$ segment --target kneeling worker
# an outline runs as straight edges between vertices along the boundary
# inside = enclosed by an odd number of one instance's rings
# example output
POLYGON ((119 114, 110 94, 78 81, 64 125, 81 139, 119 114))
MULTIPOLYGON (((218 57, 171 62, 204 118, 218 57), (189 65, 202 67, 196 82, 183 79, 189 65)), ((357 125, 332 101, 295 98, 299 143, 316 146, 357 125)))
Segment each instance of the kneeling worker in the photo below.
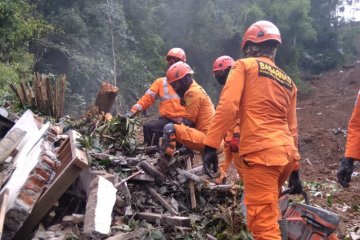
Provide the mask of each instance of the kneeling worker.
POLYGON ((170 123, 164 126, 163 134, 163 143, 160 150, 171 156, 175 149, 175 140, 192 150, 196 150, 202 152, 204 149, 203 141, 209 125, 215 113, 214 105, 204 89, 192 79, 193 71, 188 64, 181 62, 177 62, 169 68, 166 74, 167 80, 168 82, 180 97, 181 103, 185 108, 185 115, 181 124, 170 123))

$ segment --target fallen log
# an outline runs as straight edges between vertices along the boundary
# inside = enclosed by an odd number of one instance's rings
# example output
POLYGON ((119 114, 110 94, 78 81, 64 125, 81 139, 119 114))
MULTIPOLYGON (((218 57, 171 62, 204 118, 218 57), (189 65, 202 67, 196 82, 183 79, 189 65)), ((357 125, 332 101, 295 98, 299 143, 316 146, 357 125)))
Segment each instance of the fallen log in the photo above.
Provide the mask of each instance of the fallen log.
POLYGON ((167 209, 172 215, 179 215, 179 213, 172 207, 171 207, 169 203, 167 203, 165 199, 161 197, 161 195, 156 192, 156 190, 148 186, 146 188, 149 192, 150 193, 167 209))
POLYGON ((191 220, 189 217, 173 216, 166 216, 159 214, 144 212, 140 212, 135 215, 135 219, 144 220, 150 223, 155 223, 160 222, 160 224, 164 225, 177 226, 186 227, 190 227, 191 225, 191 220))

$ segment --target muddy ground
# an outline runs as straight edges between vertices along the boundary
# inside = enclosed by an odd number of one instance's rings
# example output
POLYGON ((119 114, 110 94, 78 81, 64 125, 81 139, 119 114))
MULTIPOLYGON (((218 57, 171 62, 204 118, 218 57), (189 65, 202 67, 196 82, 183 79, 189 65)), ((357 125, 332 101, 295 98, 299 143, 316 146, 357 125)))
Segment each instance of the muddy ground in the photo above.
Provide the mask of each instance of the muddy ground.
POLYGON ((307 190, 312 193, 312 202, 339 214, 342 222, 340 233, 349 232, 356 226, 360 227, 360 162, 356 162, 354 172, 359 175, 352 177, 351 187, 344 189, 336 182, 336 172, 339 160, 344 155, 346 139, 345 131, 353 110, 357 94, 360 88, 360 60, 351 68, 345 67, 334 70, 322 75, 308 82, 308 86, 311 92, 310 96, 304 99, 299 98, 298 105, 298 121, 300 137, 300 152, 302 156, 301 166, 302 174, 302 179, 308 183, 307 190))

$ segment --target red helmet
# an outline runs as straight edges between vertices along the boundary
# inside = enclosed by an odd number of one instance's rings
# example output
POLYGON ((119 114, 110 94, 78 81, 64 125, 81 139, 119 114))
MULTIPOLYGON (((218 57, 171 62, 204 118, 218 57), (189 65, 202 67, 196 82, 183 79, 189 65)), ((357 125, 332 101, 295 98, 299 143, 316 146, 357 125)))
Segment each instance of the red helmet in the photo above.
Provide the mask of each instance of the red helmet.
POLYGON ((222 71, 228 68, 233 66, 234 62, 233 58, 232 58, 229 56, 221 56, 216 59, 213 64, 213 72, 221 70, 222 71))
POLYGON ((172 50, 171 48, 167 54, 166 59, 168 63, 170 60, 170 58, 177 58, 182 61, 185 62, 186 62, 186 55, 184 50, 180 48, 172 48, 172 50))
POLYGON ((271 22, 262 20, 255 23, 250 26, 246 31, 243 37, 243 39, 241 45, 241 49, 243 50, 247 42, 259 43, 271 40, 277 41, 280 45, 281 43, 281 37, 279 29, 271 22))
POLYGON ((185 63, 180 61, 172 65, 167 71, 166 76, 168 83, 171 83, 179 80, 183 78, 188 74, 193 74, 193 71, 189 65, 185 63))

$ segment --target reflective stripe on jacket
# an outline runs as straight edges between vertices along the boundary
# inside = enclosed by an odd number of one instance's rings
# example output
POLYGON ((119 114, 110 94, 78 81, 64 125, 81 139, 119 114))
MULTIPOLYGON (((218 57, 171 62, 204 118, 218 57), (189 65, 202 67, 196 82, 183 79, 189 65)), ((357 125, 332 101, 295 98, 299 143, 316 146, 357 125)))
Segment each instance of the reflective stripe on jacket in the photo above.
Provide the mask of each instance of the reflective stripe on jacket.
POLYGON ((171 119, 178 122, 181 122, 183 117, 185 113, 185 109, 180 103, 180 98, 173 89, 168 83, 165 77, 157 79, 150 87, 145 93, 132 108, 131 111, 136 112, 147 109, 154 103, 158 97, 160 101, 159 108, 159 112, 161 116, 171 119))

